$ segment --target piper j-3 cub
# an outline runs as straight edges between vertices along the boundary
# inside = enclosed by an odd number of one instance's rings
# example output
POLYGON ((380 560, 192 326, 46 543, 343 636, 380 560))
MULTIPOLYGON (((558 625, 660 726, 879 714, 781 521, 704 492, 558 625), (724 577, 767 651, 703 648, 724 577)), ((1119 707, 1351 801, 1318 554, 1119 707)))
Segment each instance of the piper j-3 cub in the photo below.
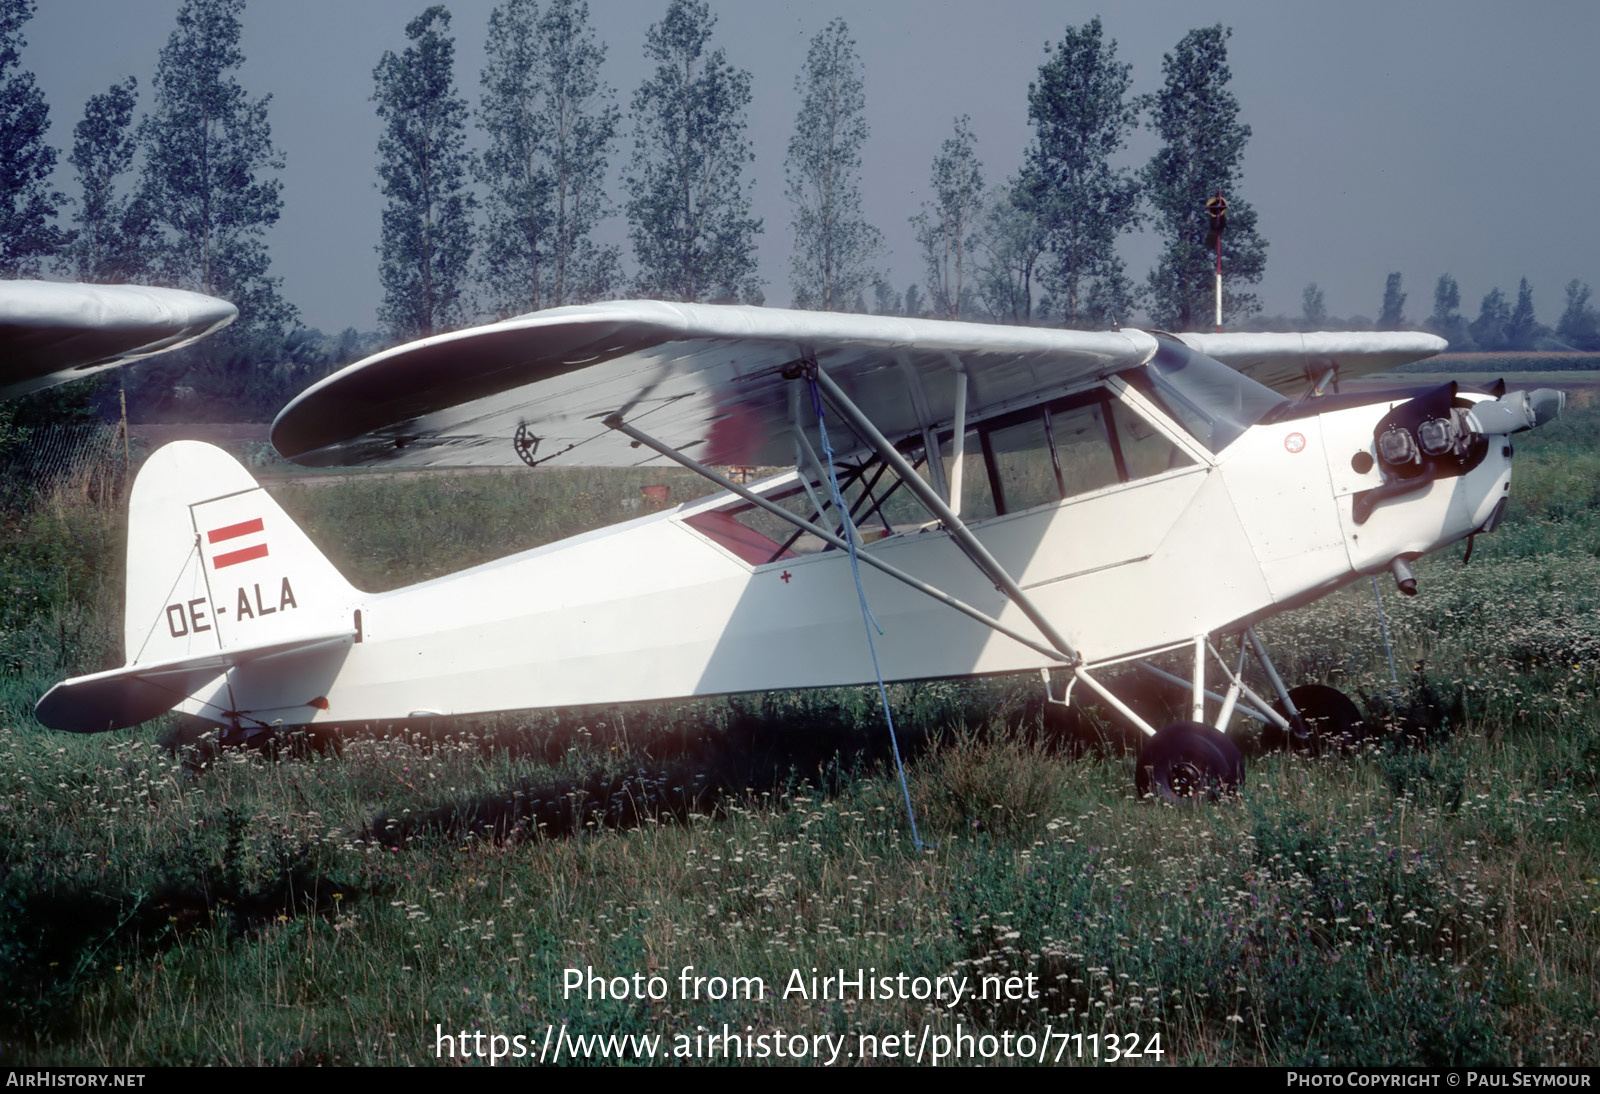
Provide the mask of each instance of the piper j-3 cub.
POLYGON ((178 441, 151 456, 131 492, 124 667, 59 683, 36 708, 44 725, 85 733, 131 726, 175 707, 233 731, 837 685, 1030 671, 1088 690, 1145 732, 1138 785, 1171 797, 1238 780, 1240 755, 1223 732, 1237 713, 1303 733, 1303 717, 1254 635, 1258 622, 1382 570, 1412 591, 1409 560, 1495 526, 1507 502, 1512 452, 1506 435, 1541 424, 1559 409, 1559 395, 1458 388, 1331 394, 1334 381, 1437 354, 1446 344, 1427 334, 1189 334, 1072 331, 728 306, 622 302, 551 310, 389 349, 312 386, 278 414, 270 436, 283 456, 314 467, 382 462, 401 467, 685 465, 720 493, 408 588, 370 595, 351 587, 238 462, 206 444, 178 441), (1102 668, 1172 650, 1192 652, 1192 720, 1156 730, 1104 686, 1102 668), (730 464, 791 468, 744 487, 713 469, 730 464), (1279 707, 1244 682, 1245 651, 1260 660, 1279 707), (870 652, 857 585, 882 635, 870 652), (1238 635, 1237 661, 1220 653, 1238 635))

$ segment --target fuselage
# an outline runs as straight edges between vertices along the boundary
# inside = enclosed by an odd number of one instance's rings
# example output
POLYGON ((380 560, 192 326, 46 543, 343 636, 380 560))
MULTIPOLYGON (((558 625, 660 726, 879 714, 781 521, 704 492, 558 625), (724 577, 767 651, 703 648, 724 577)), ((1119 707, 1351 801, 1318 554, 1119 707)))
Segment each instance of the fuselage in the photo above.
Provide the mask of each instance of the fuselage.
MULTIPOLYGON (((795 551, 769 558, 778 542, 730 526, 742 500, 723 493, 391 593, 347 593, 348 603, 314 605, 323 617, 356 619, 355 637, 336 647, 238 665, 183 706, 194 713, 239 712, 264 723, 352 722, 862 683, 875 678, 850 558, 841 550, 795 551)), ((1383 484, 1385 471, 1373 457, 1375 425, 1406 396, 1249 425, 1216 452, 1140 388, 1112 377, 1091 392, 1104 417, 1122 422, 1124 444, 1161 445, 1160 460, 1129 470, 1135 456, 1117 451, 1118 480, 995 515, 975 511, 968 526, 1089 666, 1239 628, 1325 595, 1360 576, 1440 548, 1485 527, 1509 488, 1511 451, 1497 436, 1476 466, 1377 505, 1363 524, 1352 499, 1383 484)), ((865 565, 858 579, 882 636, 875 635, 878 665, 889 680, 1016 672, 1060 663, 865 565)), ((1038 635, 1022 611, 969 562, 943 527, 905 526, 860 547, 1028 636, 1038 635)), ((272 558, 239 567, 240 588, 280 588, 272 558)), ((774 495, 796 482, 793 471, 752 487, 774 495)))

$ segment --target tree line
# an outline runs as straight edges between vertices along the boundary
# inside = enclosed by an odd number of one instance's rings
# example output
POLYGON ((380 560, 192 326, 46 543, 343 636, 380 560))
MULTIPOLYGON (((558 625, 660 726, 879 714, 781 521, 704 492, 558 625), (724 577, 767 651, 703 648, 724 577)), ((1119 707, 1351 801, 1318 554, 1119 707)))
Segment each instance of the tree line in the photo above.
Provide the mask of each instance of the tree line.
MULTIPOLYGON (((253 96, 240 84, 242 0, 185 0, 155 69, 142 115, 138 80, 129 75, 88 100, 66 156, 81 194, 73 202, 51 185, 57 154, 45 141, 49 108, 20 58, 35 0, 0 0, 0 131, 7 167, 0 175, 0 276, 64 275, 87 281, 158 282, 232 299, 241 318, 223 337, 146 365, 128 379, 130 397, 144 416, 184 413, 184 399, 264 416, 315 378, 381 344, 544 308, 629 296, 691 301, 765 303, 755 251, 766 226, 751 214, 747 120, 752 78, 715 43, 716 18, 706 0, 672 0, 643 38, 650 71, 623 108, 603 73, 606 53, 582 0, 504 0, 491 14, 475 101, 459 89, 449 8, 432 5, 405 25, 406 47, 377 59, 371 100, 382 125, 375 170, 384 200, 379 258, 384 334, 305 332, 271 269, 264 235, 281 213, 283 156, 271 137, 270 95, 253 96), (627 222, 628 260, 600 227, 618 216, 627 222), (606 188, 614 160, 620 163, 620 194, 606 188)), ((1097 17, 1049 44, 1026 103, 1032 136, 1016 171, 989 187, 969 118, 958 117, 930 165, 926 200, 912 218, 923 277, 900 291, 880 270, 884 235, 862 215, 861 172, 868 139, 864 67, 845 21, 836 18, 813 37, 793 84, 800 101, 783 168, 792 252, 788 286, 794 307, 1096 328, 1126 323, 1139 310, 1161 329, 1204 329, 1211 320, 1215 255, 1207 239, 1206 198, 1228 196, 1228 227, 1221 240, 1225 314, 1236 324, 1256 314, 1266 252, 1251 205, 1239 195, 1249 128, 1231 91, 1225 26, 1190 30, 1163 59, 1160 91, 1134 96, 1132 73, 1097 17), (1162 241, 1156 266, 1136 281, 1117 252, 1118 240, 1144 226, 1162 241), (1130 136, 1143 124, 1160 137, 1160 150, 1141 168, 1118 164, 1130 136)), ((1599 327, 1586 284, 1568 286, 1568 309, 1553 334, 1534 323, 1526 282, 1514 306, 1496 289, 1475 322, 1464 321, 1447 274, 1427 324, 1464 348, 1511 348, 1538 331, 1588 349, 1599 327)), ((1402 289, 1394 274, 1377 325, 1404 325, 1402 289)), ((1316 285, 1307 286, 1305 319, 1325 319, 1316 285)))
MULTIPOLYGON (((432 5, 405 26, 406 48, 382 54, 373 72, 373 103, 383 126, 376 167, 384 202, 379 264, 384 297, 380 318, 394 338, 421 336, 475 320, 627 294, 692 301, 765 302, 755 254, 764 225, 749 211, 751 76, 714 43, 716 18, 706 0, 671 0, 643 41, 653 72, 633 93, 625 116, 602 72, 608 48, 597 39, 585 0, 506 0, 491 14, 476 103, 459 90, 449 8, 432 5), (626 274, 619 246, 597 242, 597 225, 613 215, 626 217, 632 272, 626 274), (627 119, 632 146, 616 197, 604 185, 627 119)), ((894 292, 878 270, 883 234, 862 216, 860 178, 867 137, 864 67, 844 21, 836 19, 814 36, 794 82, 801 102, 784 166, 793 248, 789 285, 794 306, 838 310, 889 310, 904 314, 1093 326, 1124 319, 1141 303, 1168 325, 1183 325, 1210 296, 1210 255, 1201 242, 1205 196, 1237 188, 1248 129, 1229 90, 1224 27, 1194 30, 1164 59, 1165 89, 1142 99, 1097 18, 1051 45, 1027 104, 1036 135, 1020 171, 989 191, 968 119, 958 118, 930 168, 930 199, 912 219, 923 250, 924 284, 894 292), (1139 286, 1125 274, 1115 242, 1149 219, 1169 242, 1160 266, 1139 286), (1165 141, 1163 151, 1140 173, 1112 163, 1146 113, 1165 141)), ((48 112, 30 74, 20 69, 21 33, 36 0, 0 0, 0 74, 14 154, 0 271, 15 277, 48 270, 94 281, 163 281, 231 298, 242 310, 236 333, 293 330, 297 315, 270 271, 263 235, 281 213, 281 159, 267 118, 272 96, 252 97, 237 81, 244 0, 186 0, 156 67, 149 109, 137 121, 140 87, 130 75, 88 101, 68 158, 82 195, 74 204, 50 186, 56 153, 42 139, 48 112)), ((1264 253, 1248 204, 1234 198, 1224 257, 1230 288, 1259 281, 1264 253)), ((1237 290, 1232 307, 1247 312, 1254 298, 1237 290)))
POLYGON ((1457 280, 1446 272, 1435 283, 1432 312, 1416 321, 1405 315, 1407 297, 1401 272, 1388 273, 1375 321, 1358 315, 1345 319, 1328 316, 1322 289, 1313 281, 1302 292, 1302 316, 1298 319, 1277 318, 1271 325, 1331 329, 1425 330, 1447 338, 1452 352, 1600 351, 1600 311, 1590 305, 1591 286, 1575 278, 1565 286, 1565 307, 1553 328, 1537 320, 1531 284, 1521 277, 1514 302, 1497 286, 1481 299, 1476 319, 1469 320, 1461 310, 1461 292, 1457 280))
POLYGON ((51 186, 58 153, 45 142, 49 111, 33 76, 20 65, 24 26, 35 10, 35 0, 0 0, 0 136, 8 168, 0 172, 0 277, 63 276, 86 282, 158 284, 189 289, 230 300, 239 308, 239 319, 217 338, 107 377, 41 393, 5 412, 13 428, 92 414, 120 384, 136 417, 154 418, 222 413, 229 417, 266 418, 309 382, 377 348, 379 340, 351 329, 332 336, 304 328, 272 275, 265 236, 282 209, 281 154, 273 142, 268 112, 272 96, 253 97, 240 85, 242 0, 191 0, 180 9, 174 29, 158 56, 145 112, 137 118, 141 88, 131 75, 88 98, 66 158, 81 193, 75 202, 51 186))
MULTIPOLYGON (((487 148, 476 158, 467 152, 472 107, 456 87, 449 10, 434 5, 407 25, 408 48, 384 55, 375 72, 375 99, 386 126, 379 157, 385 204, 382 261, 385 321, 397 337, 419 337, 486 313, 501 316, 621 295, 692 301, 764 303, 755 254, 764 225, 751 216, 747 172, 754 158, 746 132, 751 78, 712 43, 716 19, 705 0, 670 0, 664 18, 645 32, 645 56, 656 67, 630 99, 632 154, 623 170, 620 210, 601 185, 623 140, 616 94, 600 75, 607 48, 596 39, 584 0, 507 0, 491 17, 476 119, 487 148), (634 272, 625 276, 618 248, 593 242, 598 222, 615 211, 626 217, 634 272)), ((1213 253, 1205 242, 1205 200, 1218 191, 1233 194, 1222 252, 1228 313, 1250 314, 1266 257, 1252 208, 1235 195, 1250 132, 1228 87, 1227 30, 1220 25, 1191 31, 1164 60, 1165 87, 1153 96, 1133 96, 1131 72, 1096 18, 1052 44, 1027 102, 1034 136, 1018 172, 988 189, 969 118, 957 118, 930 167, 929 199, 911 219, 921 252, 924 280, 899 292, 876 266, 884 236, 862 214, 861 171, 867 139, 864 67, 846 23, 836 18, 812 38, 794 84, 800 103, 783 168, 792 248, 789 286, 794 307, 1088 327, 1117 324, 1142 307, 1159 325, 1184 328, 1210 315, 1213 253), (1149 221, 1165 242, 1163 258, 1141 285, 1130 279, 1117 252, 1117 240, 1149 221), (1141 172, 1113 164, 1147 114, 1164 147, 1141 172)))

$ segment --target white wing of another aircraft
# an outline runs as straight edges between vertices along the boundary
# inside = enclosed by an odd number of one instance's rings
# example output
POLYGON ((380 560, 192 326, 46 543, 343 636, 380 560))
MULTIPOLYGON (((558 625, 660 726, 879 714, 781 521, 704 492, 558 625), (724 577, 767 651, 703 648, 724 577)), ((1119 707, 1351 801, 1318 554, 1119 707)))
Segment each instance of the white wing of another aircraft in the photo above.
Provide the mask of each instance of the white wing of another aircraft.
POLYGON ((193 343, 225 327, 237 317, 237 308, 226 301, 184 290, 134 285, 98 285, 33 281, 0 281, 0 399, 12 398, 193 343))
MULTIPOLYGON (((791 397, 785 371, 813 360, 870 414, 881 433, 898 440, 955 417, 956 374, 966 374, 965 419, 981 420, 1139 365, 1155 354, 1156 340, 1144 331, 1083 331, 762 308, 623 301, 543 311, 390 349, 345 369, 304 391, 277 416, 270 437, 280 453, 297 462, 322 466, 378 462, 415 466, 535 464, 599 466, 630 465, 661 460, 603 424, 614 413, 705 464, 777 466, 794 460, 791 397)), ((1184 340, 1282 390, 1304 391, 1332 367, 1347 377, 1439 353, 1444 341, 1426 334, 1185 334, 1184 340)), ((833 437, 841 456, 867 447, 860 437, 833 437)))

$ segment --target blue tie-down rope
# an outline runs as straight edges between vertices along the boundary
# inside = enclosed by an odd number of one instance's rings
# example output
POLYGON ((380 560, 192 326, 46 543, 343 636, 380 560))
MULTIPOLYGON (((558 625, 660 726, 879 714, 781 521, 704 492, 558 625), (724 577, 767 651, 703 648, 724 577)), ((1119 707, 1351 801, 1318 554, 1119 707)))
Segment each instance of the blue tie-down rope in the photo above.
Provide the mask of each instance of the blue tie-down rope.
POLYGON ((1392 648, 1382 607, 1378 579, 1373 575, 1372 584, 1382 636, 1388 658, 1388 663, 1395 695, 1398 697, 1400 693, 1392 648))
POLYGON ((888 727, 897 771, 904 799, 914 845, 919 853, 927 849, 918 831, 885 683, 877 657, 873 631, 882 636, 883 630, 872 614, 865 596, 858 564, 855 525, 844 503, 834 468, 834 455, 826 429, 821 394, 815 378, 809 378, 809 384, 813 408, 817 418, 823 458, 836 511, 841 515, 854 580, 883 709, 888 727))

